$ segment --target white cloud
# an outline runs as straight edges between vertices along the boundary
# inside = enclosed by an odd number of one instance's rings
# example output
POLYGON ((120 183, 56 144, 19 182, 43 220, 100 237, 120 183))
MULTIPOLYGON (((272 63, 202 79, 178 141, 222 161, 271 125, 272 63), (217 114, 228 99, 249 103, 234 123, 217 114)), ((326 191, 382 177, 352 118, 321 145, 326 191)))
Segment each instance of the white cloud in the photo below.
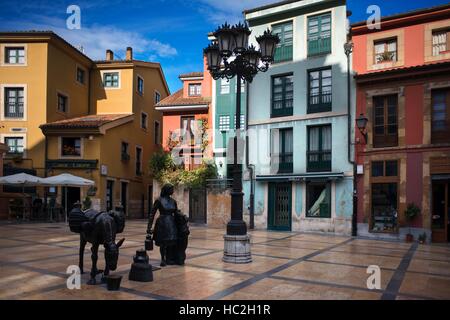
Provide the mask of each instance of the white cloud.
POLYGON ((49 17, 36 15, 31 20, 36 22, 31 23, 28 21, 9 21, 1 26, 3 30, 49 30, 53 31, 70 43, 76 47, 82 46, 86 55, 95 60, 104 59, 106 49, 111 49, 119 58, 125 58, 125 51, 128 46, 132 47, 135 54, 157 58, 162 58, 173 57, 178 54, 177 49, 169 44, 160 41, 156 39, 149 39, 138 33, 124 30, 113 26, 101 25, 94 25, 88 26, 82 25, 80 30, 71 30, 67 29, 65 20, 49 17))

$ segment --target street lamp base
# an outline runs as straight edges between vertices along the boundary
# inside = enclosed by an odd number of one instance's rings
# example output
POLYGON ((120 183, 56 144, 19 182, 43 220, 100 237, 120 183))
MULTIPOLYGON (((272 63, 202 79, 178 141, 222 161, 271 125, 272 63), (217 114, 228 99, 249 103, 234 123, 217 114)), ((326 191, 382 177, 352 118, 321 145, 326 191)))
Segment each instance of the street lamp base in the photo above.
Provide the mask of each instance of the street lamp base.
POLYGON ((223 261, 226 263, 241 264, 246 264, 252 262, 251 252, 250 237, 247 233, 246 235, 224 235, 224 252, 223 261))

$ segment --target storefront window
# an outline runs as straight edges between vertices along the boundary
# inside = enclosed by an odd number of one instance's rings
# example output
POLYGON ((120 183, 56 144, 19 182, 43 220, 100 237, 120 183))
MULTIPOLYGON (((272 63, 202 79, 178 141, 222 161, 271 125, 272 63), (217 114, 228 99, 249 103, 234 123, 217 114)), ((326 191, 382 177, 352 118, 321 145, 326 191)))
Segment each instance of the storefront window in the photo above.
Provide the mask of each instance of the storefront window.
POLYGON ((306 216, 312 218, 331 218, 331 183, 308 183, 307 188, 307 209, 306 216))
POLYGON ((395 232, 397 227, 397 219, 398 215, 397 210, 397 183, 388 183, 380 184, 372 184, 372 211, 373 215, 372 224, 372 232, 395 232))

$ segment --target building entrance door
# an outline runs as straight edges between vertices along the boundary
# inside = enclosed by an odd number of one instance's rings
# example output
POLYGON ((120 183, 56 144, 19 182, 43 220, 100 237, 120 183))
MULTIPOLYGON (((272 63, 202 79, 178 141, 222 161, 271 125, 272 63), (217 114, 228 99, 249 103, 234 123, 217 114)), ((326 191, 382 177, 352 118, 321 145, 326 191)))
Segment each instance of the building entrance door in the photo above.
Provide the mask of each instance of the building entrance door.
POLYGON ((450 180, 442 181, 434 181, 432 185, 432 193, 433 197, 432 204, 432 242, 439 243, 450 242, 450 229, 449 223, 450 207, 449 203, 450 199, 450 180))
POLYGON ((269 193, 268 206, 269 204, 268 228, 269 230, 286 231, 291 231, 292 197, 292 187, 291 183, 269 183, 269 193))
POLYGON ((67 193, 67 212, 66 214, 70 213, 73 208, 74 204, 79 201, 81 201, 80 188, 76 187, 64 187, 62 189, 62 203, 63 207, 65 206, 66 202, 66 195, 67 193), (66 188, 67 188, 67 192, 66 193, 66 188))
POLYGON ((189 194, 189 217, 191 222, 205 224, 207 223, 206 213, 207 209, 207 198, 206 189, 202 188, 197 189, 190 189, 189 194))

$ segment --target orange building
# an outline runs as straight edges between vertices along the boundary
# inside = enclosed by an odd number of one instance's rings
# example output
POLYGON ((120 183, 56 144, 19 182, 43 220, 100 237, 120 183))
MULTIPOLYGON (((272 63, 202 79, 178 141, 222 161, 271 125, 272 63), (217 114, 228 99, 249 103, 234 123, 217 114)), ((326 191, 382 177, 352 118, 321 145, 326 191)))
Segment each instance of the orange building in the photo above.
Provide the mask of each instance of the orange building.
POLYGON ((381 18, 380 29, 369 29, 365 21, 352 25, 354 47, 353 66, 357 87, 357 116, 363 114, 368 120, 366 139, 357 129, 356 157, 359 168, 357 180, 358 202, 358 235, 399 239, 404 240, 407 233, 417 237, 425 235, 434 242, 450 242, 450 52, 450 4, 381 18), (413 209, 420 209, 420 214, 411 219, 407 219, 413 209))
POLYGON ((182 89, 164 99, 157 104, 155 109, 163 113, 163 146, 166 151, 171 151, 175 159, 179 164, 183 163, 188 171, 201 165, 203 160, 207 158, 212 158, 212 135, 208 132, 212 125, 212 112, 211 108, 212 86, 212 79, 206 67, 206 59, 204 59, 204 72, 194 72, 180 75, 179 77, 183 84, 182 89))

